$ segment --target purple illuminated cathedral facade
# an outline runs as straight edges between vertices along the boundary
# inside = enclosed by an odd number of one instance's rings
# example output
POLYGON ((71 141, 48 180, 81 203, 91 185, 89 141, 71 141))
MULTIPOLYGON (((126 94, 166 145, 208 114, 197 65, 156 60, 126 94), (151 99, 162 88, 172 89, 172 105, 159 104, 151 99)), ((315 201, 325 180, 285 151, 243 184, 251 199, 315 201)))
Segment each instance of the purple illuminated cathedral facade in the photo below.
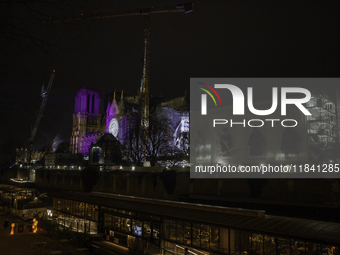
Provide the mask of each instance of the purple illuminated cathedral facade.
POLYGON ((73 126, 70 144, 71 144, 72 153, 76 154, 79 153, 86 155, 88 154, 88 149, 92 143, 96 142, 102 135, 105 130, 101 124, 102 115, 100 112, 100 105, 101 101, 100 96, 98 91, 94 89, 85 88, 81 88, 77 93, 75 100, 75 111, 73 115, 73 126))
MULTIPOLYGON (((79 89, 75 98, 75 110, 73 116, 73 128, 70 143, 73 154, 82 153, 86 158, 89 154, 89 148, 93 145, 106 133, 112 134, 121 144, 125 144, 131 129, 138 122, 140 122, 140 95, 130 96, 124 95, 123 91, 110 93, 106 97, 103 103, 105 110, 101 112, 101 98, 97 89, 85 88, 79 89)), ((150 104, 153 104, 157 111, 167 116, 172 124, 173 136, 174 142, 178 147, 182 146, 180 140, 183 134, 188 134, 189 130, 189 104, 188 100, 185 96, 166 101, 161 98, 151 98, 150 104)))

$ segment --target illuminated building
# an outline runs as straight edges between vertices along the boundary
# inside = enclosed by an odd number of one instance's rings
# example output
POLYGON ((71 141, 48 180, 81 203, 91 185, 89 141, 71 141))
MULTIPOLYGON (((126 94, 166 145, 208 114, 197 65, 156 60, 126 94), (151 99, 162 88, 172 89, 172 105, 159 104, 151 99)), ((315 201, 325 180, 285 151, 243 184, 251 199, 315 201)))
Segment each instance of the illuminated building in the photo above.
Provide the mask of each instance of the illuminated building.
POLYGON ((45 168, 63 169, 68 168, 72 166, 82 166, 83 164, 83 156, 80 154, 59 153, 51 153, 49 154, 45 154, 45 168))
MULTIPOLYGON (((27 188, 21 188, 14 186, 10 185, 0 184, 0 200, 4 203, 8 204, 8 208, 11 214, 20 217, 25 218, 29 218, 34 216, 34 214, 40 213, 42 217, 42 215, 46 213, 46 207, 50 205, 50 200, 44 192, 39 195, 38 190, 27 188)), ((16 180, 15 183, 20 183, 20 181, 16 180)))
MULTIPOLYGON (((86 159, 89 155, 89 149, 93 147, 106 132, 113 135, 122 145, 126 143, 132 128, 138 123, 140 123, 140 94, 133 96, 128 96, 121 92, 113 92, 106 95, 104 103, 105 114, 100 112, 100 108, 101 100, 99 95, 99 91, 93 89, 81 88, 77 93, 75 100, 75 111, 73 117, 73 129, 70 143, 73 154, 82 153, 86 159)), ((188 148, 188 141, 184 144, 183 140, 187 141, 189 129, 189 105, 186 96, 166 101, 161 97, 159 98, 150 96, 150 111, 154 111, 158 114, 162 114, 172 122, 171 126, 172 133, 168 135, 173 136, 174 142, 178 147, 184 147, 188 148)))
POLYGON ((92 234, 105 234, 106 240, 131 249, 137 240, 145 247, 145 251, 151 251, 158 254, 184 254, 184 249, 188 249, 190 254, 197 255, 222 254, 269 254, 273 255, 280 254, 284 255, 299 254, 322 254, 337 255, 340 244, 340 223, 268 215, 262 210, 253 210, 225 207, 220 207, 198 204, 133 197, 97 192, 87 193, 59 192, 53 194, 53 221, 58 223, 60 227, 74 231, 92 234))
MULTIPOLYGON (((29 150, 26 149, 28 148, 20 148, 22 149, 17 148, 16 151, 16 163, 17 165, 21 164, 25 164, 28 163, 29 159, 29 150)), ((31 158, 31 162, 36 163, 34 162, 41 160, 43 157, 44 159, 45 152, 37 150, 32 150, 31 158)))
POLYGON ((71 145, 72 153, 76 154, 81 152, 84 156, 88 156, 88 150, 91 144, 97 141, 101 136, 105 130, 101 123, 101 119, 102 115, 100 112, 100 96, 97 90, 85 88, 81 88, 77 93, 75 100, 75 109, 73 117, 73 126, 70 144, 71 145))

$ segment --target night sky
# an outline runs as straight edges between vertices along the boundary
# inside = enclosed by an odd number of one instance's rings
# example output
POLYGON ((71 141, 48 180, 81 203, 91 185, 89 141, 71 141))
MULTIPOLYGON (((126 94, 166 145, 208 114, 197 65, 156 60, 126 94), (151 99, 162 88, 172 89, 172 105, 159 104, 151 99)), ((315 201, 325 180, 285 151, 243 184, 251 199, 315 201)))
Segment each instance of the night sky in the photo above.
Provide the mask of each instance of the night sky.
MULTIPOLYGON (((0 142, 10 138, 27 146, 30 135, 30 130, 41 102, 39 98, 42 82, 46 85, 53 69, 57 70, 55 80, 36 136, 36 148, 50 142, 58 134, 68 142, 72 129, 72 117, 76 92, 80 87, 91 87, 99 90, 103 100, 106 93, 117 90, 133 96, 139 88, 142 72, 143 42, 142 38, 143 18, 139 16, 121 17, 111 19, 70 23, 47 24, 43 22, 48 16, 67 17, 84 12, 132 9, 154 6, 176 6, 181 1, 46 1, 19 1, 8 3, 0 2, 0 82, 2 90, 0 95, 1 133, 0 142)), ((208 1, 198 0, 194 2, 194 12, 189 14, 179 13, 151 14, 151 94, 164 96, 168 98, 182 96, 189 87, 189 77, 340 77, 340 56, 339 45, 340 5, 335 1, 226 1, 212 0, 208 1)))

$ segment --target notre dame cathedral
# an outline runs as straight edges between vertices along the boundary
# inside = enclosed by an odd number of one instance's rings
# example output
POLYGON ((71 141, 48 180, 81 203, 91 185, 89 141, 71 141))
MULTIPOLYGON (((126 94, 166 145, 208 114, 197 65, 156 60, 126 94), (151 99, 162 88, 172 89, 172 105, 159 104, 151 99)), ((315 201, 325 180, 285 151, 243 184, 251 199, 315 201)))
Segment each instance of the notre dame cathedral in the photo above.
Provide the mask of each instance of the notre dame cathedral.
MULTIPOLYGON (((133 96, 124 95, 123 91, 119 92, 114 92, 107 94, 104 100, 102 101, 98 90, 89 88, 80 88, 75 98, 75 108, 73 116, 73 125, 70 143, 73 154, 82 153, 86 158, 89 154, 89 148, 99 140, 105 134, 112 134, 121 144, 125 144, 130 129, 135 125, 136 121, 140 121, 140 94, 133 96)), ((174 142, 180 138, 182 133, 189 133, 189 101, 186 94, 185 96, 166 101, 162 98, 150 97, 150 108, 157 108, 166 113, 167 119, 168 117, 172 124, 174 142)))

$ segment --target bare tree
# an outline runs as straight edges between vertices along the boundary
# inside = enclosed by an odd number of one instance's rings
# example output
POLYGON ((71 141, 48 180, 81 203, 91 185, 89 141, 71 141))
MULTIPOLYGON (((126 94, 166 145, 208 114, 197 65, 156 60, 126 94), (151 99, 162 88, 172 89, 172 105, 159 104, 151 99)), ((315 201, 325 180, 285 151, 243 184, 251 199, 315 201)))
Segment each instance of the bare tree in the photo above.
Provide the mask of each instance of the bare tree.
POLYGON ((158 158, 165 155, 168 148, 172 146, 172 136, 173 132, 172 128, 172 124, 168 118, 163 115, 156 114, 149 115, 149 119, 148 136, 146 140, 145 137, 142 137, 142 142, 144 147, 144 151, 146 158, 151 162, 151 166, 155 166, 158 158))
POLYGON ((163 161, 167 161, 167 166, 171 168, 181 162, 185 161, 189 161, 189 155, 190 151, 189 142, 189 135, 188 131, 183 133, 182 132, 179 138, 181 139, 174 139, 172 145, 173 146, 168 146, 164 152, 164 156, 162 157, 163 161))
POLYGON ((127 158, 132 162, 136 163, 137 165, 141 165, 144 160, 150 161, 151 166, 155 166, 156 162, 160 157, 164 156, 172 145, 172 127, 169 119, 164 116, 154 113, 155 114, 150 114, 149 119, 148 136, 147 138, 142 136, 140 128, 140 124, 139 120, 135 121, 134 126, 131 130, 128 137, 127 141, 125 142, 126 154, 127 158))
POLYGON ((144 159, 142 141, 141 142, 140 129, 140 125, 139 121, 136 121, 133 126, 128 135, 128 139, 126 140, 124 145, 125 147, 125 153, 123 153, 125 156, 129 161, 134 163, 139 166, 141 165, 144 159))

